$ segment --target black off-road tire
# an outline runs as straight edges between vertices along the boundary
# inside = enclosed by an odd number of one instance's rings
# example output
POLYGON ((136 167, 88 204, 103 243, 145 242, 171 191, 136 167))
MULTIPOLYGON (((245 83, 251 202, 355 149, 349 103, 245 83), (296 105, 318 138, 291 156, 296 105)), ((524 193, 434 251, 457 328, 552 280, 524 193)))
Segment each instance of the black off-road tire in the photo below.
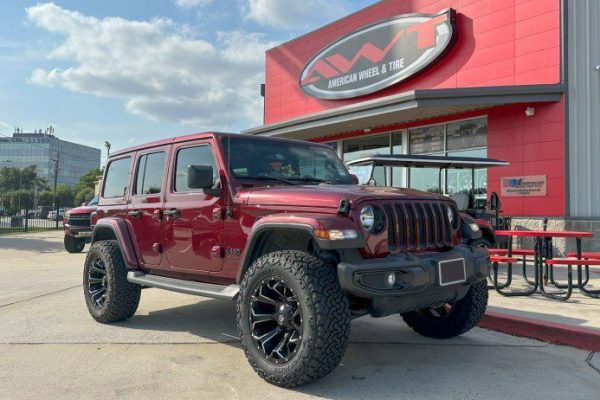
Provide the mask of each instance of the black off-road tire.
POLYGON ((480 238, 475 240, 474 240, 470 243, 468 243, 472 246, 476 247, 480 247, 484 248, 489 249, 493 247, 492 243, 488 240, 484 238, 480 238))
POLYGON ((116 240, 108 240, 93 243, 87 255, 84 267, 83 283, 84 295, 89 313, 96 321, 103 323, 109 323, 121 321, 128 319, 133 316, 137 309, 139 303, 141 291, 141 286, 127 281, 127 269, 121 254, 119 246, 116 240), (99 307, 95 305, 88 289, 89 285, 89 273, 96 260, 104 263, 106 274, 106 296, 102 305, 99 307))
POLYGON ((350 328, 350 318, 348 298, 338 283, 336 269, 326 265, 316 257, 301 251, 285 250, 264 255, 253 263, 243 277, 237 302, 237 316, 238 330, 246 356, 255 371, 266 381, 281 387, 292 387, 308 383, 323 377, 336 368, 343 356, 349 340, 350 328), (302 314, 302 338, 294 356, 288 361, 282 364, 276 364, 268 360, 252 339, 249 317, 252 293, 264 280, 274 276, 283 280, 296 295, 302 314))
POLYGON ((425 310, 418 310, 402 314, 404 320, 413 330, 422 335, 430 338, 445 339, 456 337, 470 330, 477 325, 484 314, 487 306, 488 298, 487 282, 483 280, 472 285, 464 298, 453 303, 447 315, 437 318, 432 317, 429 309, 425 310))
POLYGON ((64 239, 64 246, 67 252, 72 253, 78 253, 82 252, 85 246, 85 239, 80 238, 76 238, 73 236, 69 234, 65 234, 64 239))

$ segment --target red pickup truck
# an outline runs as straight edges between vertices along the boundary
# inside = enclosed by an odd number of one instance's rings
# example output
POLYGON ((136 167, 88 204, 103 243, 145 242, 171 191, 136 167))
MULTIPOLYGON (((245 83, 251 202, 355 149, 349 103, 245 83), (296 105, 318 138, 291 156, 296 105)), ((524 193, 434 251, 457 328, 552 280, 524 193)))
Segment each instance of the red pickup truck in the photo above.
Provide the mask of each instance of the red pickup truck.
POLYGON ((95 196, 92 200, 85 205, 68 210, 63 218, 64 238, 64 246, 67 252, 72 253, 80 253, 84 248, 86 243, 89 243, 92 235, 91 214, 96 211, 99 197, 95 196))

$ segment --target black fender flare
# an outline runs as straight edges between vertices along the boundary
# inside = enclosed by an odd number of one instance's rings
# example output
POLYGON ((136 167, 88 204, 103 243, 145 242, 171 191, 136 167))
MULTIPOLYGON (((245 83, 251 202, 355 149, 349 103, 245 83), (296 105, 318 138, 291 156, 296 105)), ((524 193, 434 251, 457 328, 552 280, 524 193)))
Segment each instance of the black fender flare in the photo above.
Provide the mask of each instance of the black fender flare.
POLYGON ((254 250, 258 242, 263 234, 279 230, 284 231, 290 231, 292 230, 299 231, 310 236, 311 239, 323 250, 354 249, 363 248, 366 244, 364 239, 359 233, 359 237, 355 239, 335 240, 336 241, 322 239, 317 237, 314 232, 314 227, 308 224, 300 223, 274 222, 264 222, 255 225, 249 235, 243 253, 236 280, 237 283, 241 282, 243 276, 253 261, 254 257, 254 250))

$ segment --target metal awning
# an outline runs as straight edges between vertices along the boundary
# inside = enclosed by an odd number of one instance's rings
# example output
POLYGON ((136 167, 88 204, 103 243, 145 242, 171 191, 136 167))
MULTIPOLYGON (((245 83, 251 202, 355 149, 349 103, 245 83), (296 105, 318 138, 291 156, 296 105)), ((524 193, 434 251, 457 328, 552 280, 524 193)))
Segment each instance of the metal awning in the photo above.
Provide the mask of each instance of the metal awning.
POLYGON ((374 155, 346 162, 348 166, 368 165, 379 166, 429 168, 469 169, 482 169, 501 166, 509 166, 509 162, 488 158, 463 157, 418 155, 374 155))
POLYGON ((305 140, 314 138, 390 125, 455 114, 509 104, 523 103, 529 104, 559 101, 565 89, 563 83, 553 85, 540 85, 442 89, 416 90, 341 107, 242 131, 243 134, 286 137, 305 140))

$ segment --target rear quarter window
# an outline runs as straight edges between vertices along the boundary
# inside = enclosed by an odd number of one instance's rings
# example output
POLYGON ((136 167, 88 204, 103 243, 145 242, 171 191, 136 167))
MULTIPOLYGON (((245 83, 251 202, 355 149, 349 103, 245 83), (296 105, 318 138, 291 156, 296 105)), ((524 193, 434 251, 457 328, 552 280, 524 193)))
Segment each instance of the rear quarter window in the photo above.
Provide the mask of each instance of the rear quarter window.
POLYGON ((126 157, 112 161, 108 164, 107 171, 104 181, 103 196, 105 198, 109 198, 124 197, 127 193, 131 163, 131 157, 126 157))

